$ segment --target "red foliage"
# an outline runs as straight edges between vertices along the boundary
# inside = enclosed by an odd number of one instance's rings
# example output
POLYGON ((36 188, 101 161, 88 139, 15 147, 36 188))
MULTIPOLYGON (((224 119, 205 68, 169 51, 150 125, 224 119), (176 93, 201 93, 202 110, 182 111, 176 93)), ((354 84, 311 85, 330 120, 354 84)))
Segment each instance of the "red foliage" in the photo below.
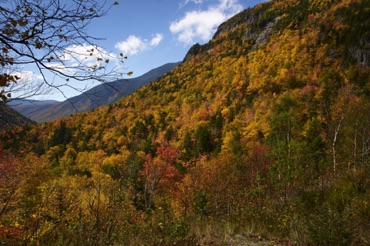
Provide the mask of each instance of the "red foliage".
POLYGON ((203 109, 202 109, 199 114, 199 120, 208 120, 210 116, 210 111, 208 107, 207 107, 203 109))
POLYGON ((271 161, 267 155, 269 151, 269 147, 265 146, 265 145, 257 143, 249 156, 250 169, 246 174, 245 178, 247 183, 252 183, 256 180, 256 176, 258 175, 262 175, 266 174, 269 170, 269 165, 270 167, 271 161))
POLYGON ((267 153, 269 152, 269 148, 266 146, 262 144, 256 144, 251 156, 251 157, 258 165, 257 169, 262 170, 266 172, 268 171, 268 166, 269 168, 270 161, 267 157, 267 153))
POLYGON ((318 86, 314 85, 306 85, 306 86, 302 88, 299 94, 301 96, 308 95, 312 93, 317 92, 319 90, 318 86))
POLYGON ((8 156, 4 154, 0 154, 0 193, 3 198, 3 192, 9 192, 9 190, 13 190, 17 185, 22 175, 21 169, 21 165, 20 161, 14 158, 15 157, 8 156))
POLYGON ((21 239, 23 231, 23 229, 21 228, 10 226, 6 226, 0 225, 0 240, 4 242, 18 241, 21 239))
POLYGON ((157 158, 152 159, 154 158, 150 155, 151 154, 147 155, 147 159, 143 166, 142 176, 145 177, 147 183, 152 191, 157 190, 155 189, 166 187, 171 189, 172 185, 182 179, 182 174, 172 165, 175 165, 179 154, 178 150, 172 147, 166 142, 157 148, 157 158))
MULTIPOLYGON (((23 179, 26 173, 20 160, 14 157, 3 154, 0 154, 0 198, 1 196, 0 203, 0 219, 4 215, 14 207, 15 207, 18 200, 17 194, 17 190, 21 185, 23 179)), ((0 228, 0 229, 4 229, 0 233, 0 237, 6 236, 10 236, 14 234, 13 228, 0 228)))
POLYGON ((174 165, 176 162, 179 155, 179 151, 175 148, 171 147, 168 143, 169 142, 164 142, 158 147, 157 148, 156 153, 158 157, 169 165, 174 165))

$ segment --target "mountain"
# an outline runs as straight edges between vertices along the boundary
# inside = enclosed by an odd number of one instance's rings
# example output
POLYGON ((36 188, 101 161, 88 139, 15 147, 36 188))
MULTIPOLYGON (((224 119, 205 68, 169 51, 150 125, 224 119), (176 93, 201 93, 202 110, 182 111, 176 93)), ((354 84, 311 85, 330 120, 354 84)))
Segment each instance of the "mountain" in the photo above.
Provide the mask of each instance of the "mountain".
POLYGON ((37 115, 42 112, 46 112, 54 106, 58 105, 60 102, 52 100, 31 100, 25 99, 23 100, 12 100, 7 103, 7 104, 19 113, 29 118, 33 117, 34 119, 32 120, 37 121, 37 117, 33 116, 37 115))
POLYGON ((142 86, 147 84, 157 79, 177 66, 179 62, 175 63, 169 63, 153 69, 141 76, 131 79, 123 79, 108 83, 98 85, 80 95, 70 98, 64 102, 48 101, 23 100, 21 101, 13 100, 10 105, 11 106, 20 113, 33 120, 39 123, 69 116, 74 114, 77 112, 83 112, 90 111, 98 107, 111 104, 124 97, 132 93, 142 86))
POLYGON ((35 122, 27 118, 8 106, 3 103, 0 103, 0 119, 1 131, 6 130, 8 130, 18 126, 23 126, 33 124, 35 124, 35 122))
POLYGON ((8 100, 7 104, 8 106, 12 106, 27 105, 33 105, 35 104, 40 105, 56 103, 59 101, 51 100, 40 100, 22 99, 15 99, 13 100, 8 100))
POLYGON ((17 190, 16 199, 2 216, 3 225, 22 232, 7 235, 8 244, 26 238, 28 244, 120 245, 368 245, 370 241, 370 20, 370 2, 363 0, 271 0, 242 12, 220 25, 212 40, 205 44, 195 44, 189 51, 181 64, 162 77, 109 106, 43 124, 0 138, 5 150, 14 153, 24 152, 18 158, 24 161, 28 174, 17 190))

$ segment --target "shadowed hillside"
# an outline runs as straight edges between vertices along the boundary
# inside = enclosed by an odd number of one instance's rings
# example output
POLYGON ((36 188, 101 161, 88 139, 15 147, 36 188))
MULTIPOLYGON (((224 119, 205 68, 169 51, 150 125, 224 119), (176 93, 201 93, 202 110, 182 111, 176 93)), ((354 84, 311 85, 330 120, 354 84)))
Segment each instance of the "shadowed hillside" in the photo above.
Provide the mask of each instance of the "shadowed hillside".
POLYGON ((25 117, 10 107, 2 103, 0 103, 0 124, 2 128, 2 130, 7 129, 11 129, 20 126, 25 126, 31 124, 35 124, 35 122, 25 117))

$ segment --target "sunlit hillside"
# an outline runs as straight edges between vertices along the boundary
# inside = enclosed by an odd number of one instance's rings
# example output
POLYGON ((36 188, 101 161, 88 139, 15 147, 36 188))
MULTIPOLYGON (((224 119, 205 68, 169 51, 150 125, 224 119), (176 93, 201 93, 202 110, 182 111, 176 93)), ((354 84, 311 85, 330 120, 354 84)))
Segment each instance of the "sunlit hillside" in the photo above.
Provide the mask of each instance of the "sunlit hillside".
POLYGON ((370 2, 363 0, 271 0, 239 14, 222 24, 210 42, 192 47, 181 64, 164 76, 111 106, 99 108, 89 113, 81 113, 69 118, 26 128, 2 136, 0 166, 1 175, 0 238, 7 245, 17 242, 39 245, 175 245, 248 245, 248 242, 276 245, 366 245, 370 243, 370 36, 370 2))

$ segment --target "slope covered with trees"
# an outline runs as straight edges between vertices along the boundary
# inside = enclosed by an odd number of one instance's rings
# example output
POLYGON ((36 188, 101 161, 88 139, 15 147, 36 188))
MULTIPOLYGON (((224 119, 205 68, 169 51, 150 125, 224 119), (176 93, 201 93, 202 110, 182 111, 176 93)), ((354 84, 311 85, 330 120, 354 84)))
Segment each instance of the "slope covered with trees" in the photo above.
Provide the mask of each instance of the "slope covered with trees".
POLYGON ((258 235, 300 245, 367 245, 370 241, 370 164, 369 160, 370 120, 369 14, 370 10, 369 2, 361 0, 272 0, 241 13, 222 24, 210 43, 192 46, 183 63, 165 76, 112 105, 69 118, 19 130, 18 134, 4 134, 0 142, 4 151, 0 161, 15 166, 12 173, 6 165, 1 165, 2 178, 1 183, 5 198, 0 203, 1 239, 9 243, 21 240, 33 244, 47 244, 104 245, 117 243, 125 245, 214 244, 232 244, 233 235, 258 235), (3 185, 8 177, 20 181, 3 185))
POLYGON ((5 130, 9 130, 18 126, 23 126, 36 123, 31 120, 18 113, 18 112, 13 109, 5 104, 1 102, 0 103, 0 123, 2 127, 5 130))

